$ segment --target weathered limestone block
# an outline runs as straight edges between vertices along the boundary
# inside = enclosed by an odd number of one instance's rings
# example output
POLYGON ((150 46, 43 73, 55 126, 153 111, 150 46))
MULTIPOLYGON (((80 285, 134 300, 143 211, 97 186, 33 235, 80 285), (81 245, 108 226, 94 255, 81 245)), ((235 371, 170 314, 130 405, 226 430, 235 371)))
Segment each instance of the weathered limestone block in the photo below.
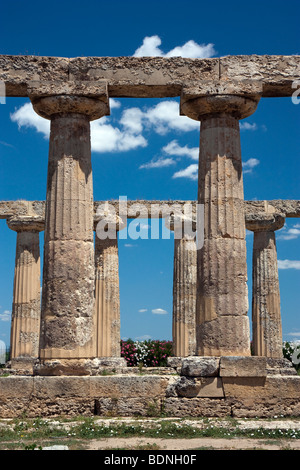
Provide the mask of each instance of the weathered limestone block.
POLYGON ((299 398, 282 398, 277 397, 272 399, 268 398, 262 398, 258 400, 257 398, 229 399, 231 410, 231 416, 234 418, 274 418, 274 416, 281 416, 293 418, 300 416, 300 403, 299 398))
POLYGON ((95 400, 95 407, 94 414, 100 416, 158 416, 161 414, 163 406, 163 402, 161 398, 146 397, 140 398, 142 397, 116 398, 109 398, 102 397, 95 400))
POLYGON ((40 257, 39 234, 44 228, 44 222, 42 217, 19 216, 6 220, 9 228, 17 232, 13 298, 10 351, 11 367, 17 369, 32 369, 32 363, 39 355, 40 323, 41 312, 40 297, 40 257))
POLYGON ((297 372, 291 361, 287 359, 283 358, 273 358, 267 357, 267 375, 297 375, 297 372))
POLYGON ((50 81, 96 82, 103 80, 107 80, 109 84, 109 89, 111 97, 164 97, 179 96, 183 85, 188 84, 208 81, 223 84, 228 88, 228 83, 235 82, 241 83, 254 81, 261 85, 263 96, 291 96, 294 91, 293 82, 299 78, 300 72, 299 56, 257 55, 228 56, 219 58, 211 58, 195 59, 176 57, 167 58, 163 57, 80 57, 70 58, 0 55, 0 80, 6 84, 6 96, 28 96, 27 84, 33 80, 50 81))
POLYGON ((168 384, 168 379, 160 376, 145 376, 141 377, 137 376, 119 376, 90 377, 90 394, 92 398, 111 397, 116 399, 120 397, 125 399, 133 397, 149 397, 147 398, 161 397, 165 395, 165 390, 168 384))
POLYGON ((236 357, 231 356, 227 357, 220 357, 220 377, 266 377, 267 373, 267 362, 265 357, 257 357, 253 356, 249 357, 236 357))
POLYGON ((188 416, 195 417, 223 417, 231 415, 231 405, 224 400, 226 399, 214 399, 202 397, 190 398, 185 398, 183 397, 179 398, 169 397, 164 400, 164 410, 168 415, 176 417, 184 417, 188 416))
POLYGON ((182 363, 181 374, 185 376, 196 377, 208 377, 217 376, 219 372, 219 368, 220 358, 216 357, 206 357, 195 356, 191 357, 183 358, 182 363))
POLYGON ((171 385, 171 389, 167 390, 166 395, 169 396, 176 396, 189 398, 198 397, 224 398, 224 394, 222 386, 222 381, 220 377, 206 377, 198 378, 181 376, 175 383, 171 385))
POLYGON ((223 386, 226 398, 235 398, 241 400, 245 398, 254 400, 259 399, 271 400, 286 399, 300 399, 300 376, 283 376, 275 375, 277 376, 261 377, 222 377, 223 386))
POLYGON ((242 55, 236 56, 229 56, 220 58, 220 75, 223 80, 246 80, 253 81, 254 78, 261 83, 263 91, 263 96, 267 97, 272 96, 291 96, 293 92, 293 81, 300 77, 300 66, 299 59, 294 60, 294 56, 281 56, 281 57, 270 55, 252 55, 248 56, 242 55))

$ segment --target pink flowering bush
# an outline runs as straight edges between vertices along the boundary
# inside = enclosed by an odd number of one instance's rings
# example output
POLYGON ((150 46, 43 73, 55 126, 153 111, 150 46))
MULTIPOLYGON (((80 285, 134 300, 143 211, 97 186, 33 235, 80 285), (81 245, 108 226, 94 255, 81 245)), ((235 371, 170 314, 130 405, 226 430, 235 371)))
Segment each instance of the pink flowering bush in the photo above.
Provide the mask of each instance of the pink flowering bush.
POLYGON ((125 341, 121 340, 121 356, 125 358, 128 366, 137 366, 141 365, 145 367, 162 367, 167 366, 167 358, 172 355, 172 342, 170 341, 151 340, 143 341, 134 341, 129 339, 125 341))

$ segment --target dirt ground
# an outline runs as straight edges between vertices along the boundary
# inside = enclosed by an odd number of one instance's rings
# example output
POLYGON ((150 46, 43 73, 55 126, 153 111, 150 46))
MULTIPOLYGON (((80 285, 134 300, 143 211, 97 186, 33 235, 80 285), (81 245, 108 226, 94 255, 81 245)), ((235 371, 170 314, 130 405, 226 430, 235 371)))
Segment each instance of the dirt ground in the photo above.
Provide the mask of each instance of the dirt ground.
MULTIPOLYGON (((210 428, 214 431, 222 428, 229 437, 204 437, 176 438, 171 436, 167 438, 159 437, 146 437, 142 435, 123 437, 116 436, 91 439, 82 438, 72 433, 73 426, 78 425, 77 421, 67 421, 51 418, 44 420, 51 426, 65 429, 66 435, 57 439, 53 437, 52 443, 44 438, 32 442, 24 441, 25 444, 37 444, 46 450, 50 446, 54 447, 49 450, 78 450, 115 451, 119 450, 140 451, 144 450, 151 451, 176 451, 223 450, 300 450, 300 418, 291 419, 276 417, 269 419, 236 419, 232 420, 213 418, 146 418, 114 417, 106 418, 94 417, 94 426, 103 426, 113 429, 121 425, 131 426, 144 429, 148 427, 160 429, 169 420, 178 427, 187 426, 197 431, 210 428), (247 431, 247 437, 230 437, 230 431, 247 431), (254 438, 255 432, 260 429, 266 431, 264 438, 254 438), (289 438, 279 438, 278 433, 284 433, 287 429, 289 438)), ((11 427, 12 421, 8 419, 0 421, 0 430, 11 427)), ((0 442, 1 449, 8 449, 13 442, 0 442)))
POLYGON ((247 439, 235 438, 231 439, 209 438, 177 439, 167 439, 145 438, 133 437, 135 438, 109 438, 98 440, 92 440, 85 450, 89 450, 126 449, 132 449, 136 450, 140 449, 169 450, 194 450, 198 449, 227 450, 300 450, 300 441, 288 440, 279 440, 247 439))

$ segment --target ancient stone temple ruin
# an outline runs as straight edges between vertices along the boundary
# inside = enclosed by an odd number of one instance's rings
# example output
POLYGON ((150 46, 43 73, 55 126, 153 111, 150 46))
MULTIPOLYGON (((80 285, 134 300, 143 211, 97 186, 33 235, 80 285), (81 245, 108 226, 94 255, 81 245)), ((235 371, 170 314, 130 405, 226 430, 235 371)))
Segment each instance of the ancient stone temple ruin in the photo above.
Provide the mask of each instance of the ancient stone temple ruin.
POLYGON ((289 97, 294 93, 293 83, 300 78, 300 61, 298 56, 232 56, 208 59, 108 57, 64 58, 25 56, 0 56, 0 82, 5 83, 6 97, 29 97, 36 113, 51 122, 46 201, 0 201, 0 218, 7 220, 8 227, 17 233, 11 333, 11 353, 7 376, 0 379, 0 417, 20 416, 25 408, 28 416, 41 416, 65 414, 104 415, 113 413, 123 415, 146 414, 150 405, 173 416, 271 416, 277 413, 287 416, 300 414, 300 379, 290 362, 283 359, 280 302, 275 232, 282 227, 287 217, 300 217, 300 201, 244 201, 239 122, 255 112, 261 99, 289 97), (109 97, 148 98, 180 97, 180 113, 201 123, 199 158, 198 197, 193 201, 127 201, 126 216, 118 201, 94 201, 91 163, 90 122, 110 114, 109 97), (127 367, 120 353, 120 313, 118 251, 118 231, 126 225, 126 219, 136 218, 140 207, 148 218, 163 217, 168 228, 174 232, 173 333, 173 356, 164 370, 148 370, 144 376, 127 367), (252 314, 253 350, 251 354, 248 309, 247 271, 245 229, 254 231, 253 261, 252 314), (40 274, 39 232, 44 232, 43 275, 40 274), (100 237, 98 230, 115 228, 116 237, 100 237), (40 297, 40 277, 42 277, 42 301, 40 297), (184 211, 187 206, 191 209, 187 217, 184 211), (185 231, 186 221, 192 230, 185 231))

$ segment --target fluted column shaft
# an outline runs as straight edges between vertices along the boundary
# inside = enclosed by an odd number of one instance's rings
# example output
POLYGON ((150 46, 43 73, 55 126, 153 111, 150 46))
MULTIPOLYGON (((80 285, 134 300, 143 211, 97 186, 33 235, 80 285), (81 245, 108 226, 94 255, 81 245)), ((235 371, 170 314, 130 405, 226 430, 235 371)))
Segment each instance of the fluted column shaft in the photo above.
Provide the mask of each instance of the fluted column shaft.
POLYGON ((277 256, 275 232, 284 225, 285 218, 277 214, 274 221, 261 220, 260 222, 256 222, 255 227, 247 225, 247 228, 254 231, 253 252, 252 277, 252 332, 253 354, 257 356, 263 356, 277 358, 283 357, 282 344, 282 332, 280 302, 280 294, 278 272, 277 256))
POLYGON ((173 354, 177 357, 184 357, 194 355, 196 350, 196 295, 197 273, 197 257, 196 238, 188 235, 183 235, 180 239, 174 238, 174 260, 173 283, 173 320, 172 324, 173 340, 173 354))
POLYGON ((95 291, 96 317, 97 357, 120 357, 120 307, 119 284, 119 267, 118 244, 117 238, 113 239, 99 239, 96 233, 95 244, 95 291))
POLYGON ((239 119, 247 116, 256 110, 257 101, 235 96, 211 96, 197 98, 189 101, 182 106, 183 113, 201 121, 198 187, 198 203, 204 206, 204 242, 198 253, 197 305, 196 309, 197 337, 197 355, 206 356, 236 355, 243 356, 250 355, 250 341, 249 320, 247 316, 248 307, 244 201, 239 123, 239 119))
POLYGON ((17 232, 16 250, 14 280, 11 330, 10 347, 10 357, 13 367, 21 367, 22 360, 34 360, 38 358, 39 352, 40 322, 41 311, 40 298, 40 257, 39 232, 45 227, 42 221, 31 219, 27 217, 16 219, 11 219, 7 221, 9 228, 17 232))
MULTIPOLYGON (((33 105, 35 110, 44 117, 51 119, 45 223, 44 262, 40 359, 45 360, 67 360, 94 358, 96 353, 96 343, 93 337, 94 317, 94 281, 95 277, 93 227, 93 187, 91 162, 90 121, 106 114, 107 106, 104 102, 93 99, 74 96, 54 96, 34 100, 33 105)), ((70 373, 78 373, 75 369, 70 373)))

